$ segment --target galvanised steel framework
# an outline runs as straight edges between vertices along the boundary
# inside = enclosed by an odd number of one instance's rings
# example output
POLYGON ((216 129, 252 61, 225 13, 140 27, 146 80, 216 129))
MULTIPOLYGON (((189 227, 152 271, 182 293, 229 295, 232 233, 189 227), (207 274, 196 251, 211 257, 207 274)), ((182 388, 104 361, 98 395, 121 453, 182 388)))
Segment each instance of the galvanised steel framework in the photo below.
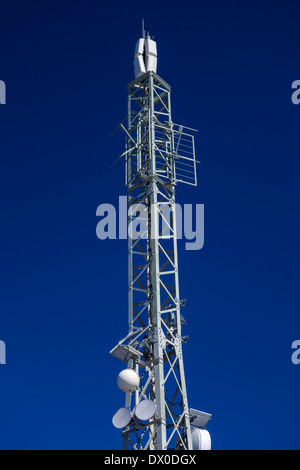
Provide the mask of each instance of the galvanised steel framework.
POLYGON ((128 190, 128 278, 129 332, 110 353, 127 363, 140 375, 140 386, 134 393, 127 393, 125 406, 132 411, 132 420, 122 432, 124 449, 160 450, 173 448, 192 449, 190 415, 188 404, 182 352, 182 345, 186 340, 181 331, 184 321, 179 309, 184 303, 180 298, 179 290, 176 221, 175 188, 178 181, 196 186, 196 166, 193 135, 185 133, 183 127, 173 123, 171 117, 171 87, 154 72, 149 71, 128 84, 128 124, 126 129, 122 122, 121 127, 126 134, 126 147, 123 155, 126 161, 126 183, 128 190), (152 399, 156 405, 156 414, 147 422, 143 422, 135 417, 134 410, 142 399, 152 399), (134 228, 138 216, 139 226, 134 228))

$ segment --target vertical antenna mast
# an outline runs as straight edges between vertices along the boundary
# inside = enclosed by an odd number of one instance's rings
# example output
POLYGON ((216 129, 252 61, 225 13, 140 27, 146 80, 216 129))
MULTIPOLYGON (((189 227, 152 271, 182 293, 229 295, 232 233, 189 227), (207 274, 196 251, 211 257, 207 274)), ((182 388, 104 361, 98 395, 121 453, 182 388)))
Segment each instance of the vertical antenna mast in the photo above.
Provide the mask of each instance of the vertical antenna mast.
POLYGON ((171 87, 156 73, 157 59, 156 42, 145 36, 144 23, 142 19, 142 38, 137 41, 134 60, 135 80, 128 84, 128 129, 121 125, 126 134, 125 158, 126 180, 128 196, 128 333, 110 353, 127 364, 127 368, 118 375, 118 385, 126 394, 125 405, 114 414, 113 423, 116 427, 122 429, 123 449, 163 450, 168 449, 194 450, 203 448, 203 443, 210 447, 210 436, 204 428, 212 415, 188 408, 188 403, 182 349, 187 337, 182 336, 183 319, 180 310, 184 303, 180 300, 179 287, 176 220, 175 189, 178 182, 193 185, 197 185, 194 138, 183 126, 173 124, 171 114, 171 87))

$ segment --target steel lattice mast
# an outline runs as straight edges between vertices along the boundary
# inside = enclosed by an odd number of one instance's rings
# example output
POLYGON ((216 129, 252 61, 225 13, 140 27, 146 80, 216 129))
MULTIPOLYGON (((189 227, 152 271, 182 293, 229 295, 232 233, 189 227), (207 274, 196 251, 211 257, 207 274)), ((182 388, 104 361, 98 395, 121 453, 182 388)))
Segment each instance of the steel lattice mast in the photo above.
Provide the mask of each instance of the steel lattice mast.
POLYGON ((178 182, 196 185, 196 166, 193 135, 186 133, 183 127, 173 123, 171 115, 171 88, 156 72, 156 65, 147 71, 141 70, 135 80, 128 84, 128 108, 127 127, 120 125, 126 136, 125 160, 128 197, 128 333, 110 353, 127 363, 127 367, 136 371, 140 379, 139 387, 133 392, 126 392, 125 407, 130 410, 132 418, 125 426, 122 433, 124 449, 192 449, 191 422, 194 418, 188 405, 182 350, 182 345, 186 339, 182 334, 183 318, 179 310, 184 303, 180 298, 179 290, 176 216, 178 212, 175 202, 175 188, 178 182), (155 413, 149 420, 140 420, 135 414, 136 407, 144 400, 155 404, 155 413))

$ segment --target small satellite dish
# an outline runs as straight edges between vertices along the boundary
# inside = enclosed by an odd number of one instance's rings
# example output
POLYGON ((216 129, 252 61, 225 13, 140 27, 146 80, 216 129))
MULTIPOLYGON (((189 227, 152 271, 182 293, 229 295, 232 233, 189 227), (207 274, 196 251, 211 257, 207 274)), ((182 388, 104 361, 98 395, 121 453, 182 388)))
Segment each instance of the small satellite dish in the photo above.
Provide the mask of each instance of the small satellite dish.
POLYGON ((149 399, 145 399, 140 402, 137 406, 135 412, 136 417, 142 421, 144 421, 148 420, 153 417, 156 412, 157 407, 154 401, 149 399))
POLYGON ((133 369, 129 368, 126 369, 120 372, 117 378, 117 383, 120 389, 125 392, 133 392, 138 388, 140 381, 139 375, 133 369))
POLYGON ((130 423, 131 419, 131 414, 129 409, 124 407, 121 408, 120 407, 116 413, 115 413, 113 417, 112 422, 115 428, 121 429, 124 428, 130 423))
POLYGON ((196 427, 191 427, 191 433, 193 450, 211 450, 211 438, 209 433, 207 430, 198 428, 196 427))

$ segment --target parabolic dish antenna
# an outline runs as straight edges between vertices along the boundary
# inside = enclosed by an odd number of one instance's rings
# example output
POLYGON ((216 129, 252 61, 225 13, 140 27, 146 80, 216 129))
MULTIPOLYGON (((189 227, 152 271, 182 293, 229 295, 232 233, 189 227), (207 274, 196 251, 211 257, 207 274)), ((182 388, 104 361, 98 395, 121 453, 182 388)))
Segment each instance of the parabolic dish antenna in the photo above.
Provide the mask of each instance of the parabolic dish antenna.
POLYGON ((132 369, 128 368, 120 372, 117 378, 117 383, 120 389, 125 392, 133 392, 138 388, 140 381, 139 375, 132 369))
POLYGON ((119 429, 126 427, 128 425, 132 418, 131 413, 129 409, 125 407, 121 407, 115 414, 113 417, 112 422, 115 427, 119 429))
POLYGON ((137 406, 135 412, 136 417, 142 421, 144 421, 148 420, 153 417, 156 412, 157 407, 153 400, 147 399, 145 399, 140 402, 137 406))
POLYGON ((193 450, 211 450, 211 438, 209 432, 206 430, 191 426, 191 433, 193 450))

